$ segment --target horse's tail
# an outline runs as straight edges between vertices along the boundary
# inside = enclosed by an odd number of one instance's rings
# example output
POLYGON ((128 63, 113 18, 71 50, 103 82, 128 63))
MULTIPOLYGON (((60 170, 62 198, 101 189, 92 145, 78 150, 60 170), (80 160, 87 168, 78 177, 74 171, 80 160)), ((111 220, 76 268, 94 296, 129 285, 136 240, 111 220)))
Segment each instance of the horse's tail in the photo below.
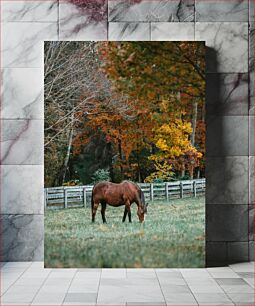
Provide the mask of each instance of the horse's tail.
POLYGON ((91 196, 91 208, 93 211, 94 203, 93 194, 94 188, 93 188, 91 196))

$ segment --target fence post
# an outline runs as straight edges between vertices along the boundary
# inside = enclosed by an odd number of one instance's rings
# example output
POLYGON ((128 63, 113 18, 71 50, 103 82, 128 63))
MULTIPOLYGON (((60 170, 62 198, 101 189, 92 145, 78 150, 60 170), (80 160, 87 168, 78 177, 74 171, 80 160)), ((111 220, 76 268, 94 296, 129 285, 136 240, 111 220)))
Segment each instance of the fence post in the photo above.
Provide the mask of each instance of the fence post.
POLYGON ((169 184, 168 186, 168 182, 166 182, 165 185, 166 199, 167 201, 169 199, 169 195, 168 188, 169 184))
POLYGON ((197 196, 196 187, 196 181, 193 181, 193 194, 195 198, 197 196))
POLYGON ((47 208, 47 188, 45 188, 44 191, 44 207, 47 208))
POLYGON ((180 198, 183 198, 183 184, 184 183, 180 182, 180 198))
POLYGON ((68 207, 67 203, 68 197, 68 195, 67 190, 68 192, 67 188, 64 188, 64 208, 67 208, 68 207))
POLYGON ((154 197, 153 184, 152 182, 150 185, 150 200, 153 201, 154 197))
POLYGON ((83 190, 83 199, 84 207, 86 208, 87 207, 86 194, 86 187, 84 187, 83 190))

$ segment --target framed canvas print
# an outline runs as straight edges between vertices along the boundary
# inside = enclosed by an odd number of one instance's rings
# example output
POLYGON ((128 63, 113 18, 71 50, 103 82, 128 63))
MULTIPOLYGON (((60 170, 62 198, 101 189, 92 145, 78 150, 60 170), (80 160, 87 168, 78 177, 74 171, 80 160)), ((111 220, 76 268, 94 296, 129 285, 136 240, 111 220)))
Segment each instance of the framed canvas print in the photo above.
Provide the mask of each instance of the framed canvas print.
POLYGON ((94 41, 86 42, 53 41, 44 43, 44 80, 45 114, 44 140, 45 182, 45 267, 65 267, 150 268, 201 267, 205 265, 205 42, 98 42, 94 41))

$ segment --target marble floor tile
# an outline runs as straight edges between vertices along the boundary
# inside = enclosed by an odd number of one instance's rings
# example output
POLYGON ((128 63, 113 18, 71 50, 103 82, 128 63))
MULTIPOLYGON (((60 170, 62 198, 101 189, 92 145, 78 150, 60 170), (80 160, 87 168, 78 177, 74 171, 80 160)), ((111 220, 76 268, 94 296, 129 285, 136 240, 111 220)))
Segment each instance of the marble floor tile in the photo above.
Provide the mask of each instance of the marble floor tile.
POLYGON ((8 23, 3 23, 1 28, 2 32, 2 45, 3 47, 1 55, 2 57, 2 68, 26 68, 43 67, 43 40, 57 40, 57 23, 35 22, 6 22, 8 23))
POLYGON ((127 275, 126 270, 127 269, 104 269, 102 270, 101 279, 106 278, 115 278, 119 279, 126 278, 127 275))
POLYGON ((180 294, 172 293, 166 293, 168 294, 164 294, 164 295, 166 302, 167 305, 198 305, 198 304, 193 294, 189 293, 178 293, 180 294))
POLYGON ((64 303, 68 302, 69 303, 96 303, 97 295, 97 293, 85 293, 81 292, 79 293, 67 293, 67 295, 65 297, 64 303))
POLYGON ((240 278, 240 276, 230 268, 228 267, 217 267, 213 268, 207 268, 207 270, 211 275, 214 278, 220 279, 223 278, 229 278, 233 279, 234 278, 240 278))
POLYGON ((1 118, 8 119, 43 119, 43 114, 44 110, 43 103, 43 69, 39 68, 5 68, 2 72, 2 82, 1 91, 2 103, 1 118))
POLYGON ((206 41, 206 46, 209 48, 207 54, 206 62, 207 66, 206 71, 212 73, 218 72, 225 73, 235 73, 248 72, 248 24, 239 22, 227 23, 229 22, 197 22, 195 25, 195 40, 206 41))
POLYGON ((23 0, 11 0, 13 1, 6 0, 2 0, 1 3, 2 22, 18 21, 29 22, 57 22, 58 14, 58 0, 46 0, 48 1, 40 0, 34 0, 29 1, 23 0))
POLYGON ((186 1, 174 0, 169 1, 167 0, 146 0, 134 2, 129 0, 108 0, 108 7, 109 21, 114 22, 145 22, 152 21, 157 22, 161 21, 166 22, 190 22, 194 21, 194 0, 184 0, 186 1))
POLYGON ((199 304, 200 305, 210 305, 214 306, 219 305, 234 305, 234 304, 225 293, 194 293, 195 297, 199 304))
POLYGON ((150 24, 148 23, 134 23, 114 22, 110 22, 109 24, 109 28, 108 39, 114 41, 148 41, 150 40, 150 24))
POLYGON ((228 293, 229 298, 231 299, 236 306, 246 306, 250 305, 253 306, 254 304, 254 293, 228 293))
POLYGON ((222 21, 239 22, 237 21, 248 22, 248 1, 244 0, 239 1, 241 0, 222 1, 219 6, 219 2, 217 0, 203 1, 205 0, 196 0, 196 21, 203 21, 207 22, 212 21, 222 21))
POLYGON ((43 165, 43 120, 12 120, 2 119, 1 122, 1 164, 8 165, 43 165))
MULTIPOLYGON (((107 24, 102 14, 102 20, 97 22, 95 21, 91 21, 91 17, 93 20, 93 16, 86 13, 86 10, 81 10, 80 6, 71 3, 67 1, 60 1, 59 6, 59 40, 81 40, 85 41, 92 40, 107 40, 107 24)), ((107 14, 105 10, 105 16, 107 14)))
POLYGON ((244 263, 239 263, 230 265, 230 268, 236 272, 254 272, 254 262, 242 262, 244 263))
POLYGON ((151 40, 156 41, 194 41, 194 24, 192 23, 173 23, 161 22, 159 23, 152 23, 151 26, 151 40))

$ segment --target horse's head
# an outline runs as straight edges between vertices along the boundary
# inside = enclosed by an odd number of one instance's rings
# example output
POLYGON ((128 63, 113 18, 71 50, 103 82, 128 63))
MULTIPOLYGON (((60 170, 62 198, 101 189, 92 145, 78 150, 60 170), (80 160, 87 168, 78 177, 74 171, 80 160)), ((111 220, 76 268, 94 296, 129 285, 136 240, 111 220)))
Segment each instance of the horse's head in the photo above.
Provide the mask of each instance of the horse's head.
POLYGON ((144 205, 139 206, 137 213, 140 223, 143 223, 145 220, 145 214, 147 214, 147 209, 148 203, 147 203, 144 205))

